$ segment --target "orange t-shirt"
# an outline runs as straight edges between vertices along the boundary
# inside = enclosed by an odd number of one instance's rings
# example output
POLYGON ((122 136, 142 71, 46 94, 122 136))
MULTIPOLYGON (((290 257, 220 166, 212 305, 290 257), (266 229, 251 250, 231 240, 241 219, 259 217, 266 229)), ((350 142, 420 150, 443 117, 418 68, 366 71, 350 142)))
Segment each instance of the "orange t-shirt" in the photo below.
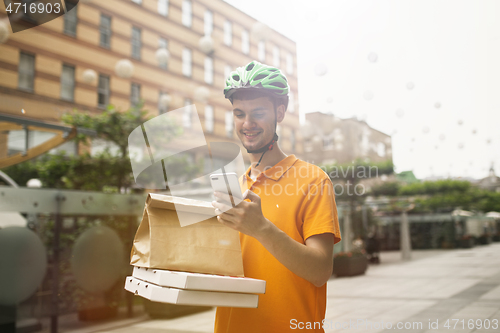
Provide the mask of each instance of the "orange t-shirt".
MULTIPOLYGON (((256 333, 297 331, 300 326, 317 328, 307 332, 325 332, 320 325, 325 316, 326 306, 326 284, 319 288, 293 273, 283 265, 254 238, 240 233, 244 269, 245 277, 266 280, 266 293, 259 296, 259 308, 217 308, 215 326, 215 333, 256 333)), ((242 191, 249 189, 260 196, 263 215, 293 239, 304 245, 308 237, 319 234, 330 233, 334 234, 334 243, 341 240, 333 185, 327 174, 318 167, 298 159, 293 155, 289 155, 273 167, 260 174, 254 182, 249 176, 250 168, 241 179, 242 191)))

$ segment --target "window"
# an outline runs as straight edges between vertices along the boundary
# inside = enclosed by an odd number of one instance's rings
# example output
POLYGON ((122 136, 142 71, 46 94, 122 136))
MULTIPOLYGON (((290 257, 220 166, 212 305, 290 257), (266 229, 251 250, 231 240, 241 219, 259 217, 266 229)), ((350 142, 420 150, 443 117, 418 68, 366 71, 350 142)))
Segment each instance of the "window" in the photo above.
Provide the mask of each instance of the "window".
POLYGON ((204 14, 204 34, 207 36, 211 35, 213 31, 213 14, 211 11, 207 10, 206 10, 204 14))
POLYGON ((292 130, 290 134, 291 149, 293 153, 294 152, 296 148, 296 141, 295 130, 292 130))
POLYGON ((62 69, 61 78, 61 99, 72 101, 74 100, 75 80, 75 68, 74 66, 66 65, 64 64, 62 69))
POLYGON ((167 16, 168 14, 168 9, 169 1, 167 0, 158 0, 158 12, 160 15, 167 16))
POLYGON ((19 89, 21 89, 33 92, 34 90, 35 63, 35 56, 33 55, 21 52, 20 55, 20 60, 18 70, 18 85, 19 89))
POLYGON ((101 74, 100 76, 99 74, 98 96, 98 106, 101 107, 105 107, 109 104, 110 90, 110 80, 109 76, 106 76, 101 74))
POLYGON ((386 155, 386 145, 384 143, 378 142, 376 146, 376 153, 381 157, 385 157, 386 155))
POLYGON ((290 89, 289 91, 289 98, 288 109, 291 113, 295 112, 295 101, 293 92, 290 89))
POLYGON ((286 60, 286 70, 288 74, 293 74, 294 71, 293 56, 291 53, 287 53, 286 60))
POLYGON ((249 35, 248 31, 244 30, 242 30, 242 52, 245 54, 249 54, 250 46, 249 39, 249 35))
POLYGON ((205 73, 204 78, 206 83, 209 84, 213 84, 214 73, 213 64, 213 59, 210 57, 205 57, 204 68, 205 73))
POLYGON ((278 47, 276 46, 274 46, 273 49, 273 66, 278 67, 279 69, 280 65, 280 51, 278 47))
POLYGON ((112 30, 111 32, 111 17, 101 14, 100 31, 100 46, 106 48, 110 48, 112 30))
POLYGON ((233 112, 231 111, 226 111, 225 116, 225 124, 226 136, 230 138, 233 136, 233 112))
POLYGON ((259 61, 264 62, 265 62, 266 57, 265 42, 263 41, 259 41, 258 44, 258 57, 259 61))
POLYGON ((162 103, 162 96, 167 95, 169 95, 168 94, 162 91, 160 91, 159 94, 158 106, 159 114, 162 114, 167 112, 168 110, 168 105, 167 105, 164 103, 162 103))
POLYGON ((130 102, 132 107, 135 107, 139 105, 140 101, 140 96, 141 86, 140 84, 132 83, 131 86, 130 102))
MULTIPOLYGON (((168 40, 164 38, 160 37, 159 39, 158 46, 159 49, 167 49, 168 51, 168 40)), ((163 69, 167 69, 168 65, 168 63, 162 63, 158 66, 163 69)))
POLYGON ((207 105, 205 107, 205 129, 207 133, 213 133, 214 129, 214 111, 213 106, 207 105))
POLYGON ((232 70, 231 66, 229 65, 225 65, 224 70, 224 80, 226 80, 229 76, 232 70))
POLYGON ((333 150, 335 147, 334 140, 332 136, 328 136, 323 138, 323 150, 333 150))
POLYGON ((192 73, 192 54, 190 49, 184 48, 182 54, 182 72, 184 76, 191 77, 192 73))
POLYGON ((63 31, 65 35, 66 34, 70 36, 76 37, 77 21, 78 23, 77 12, 77 6, 75 6, 63 16, 64 18, 64 27, 63 31))
POLYGON ((141 59, 141 46, 142 48, 141 41, 141 29, 140 29, 136 27, 132 27, 132 34, 131 38, 132 50, 132 57, 136 59, 141 59))
POLYGON ((183 0, 182 7, 182 24, 187 27, 191 27, 192 23, 192 6, 191 1, 187 0, 183 0))
POLYGON ((185 106, 183 117, 183 126, 186 128, 190 128, 192 124, 191 117, 191 106, 192 102, 191 99, 187 98, 184 101, 184 108, 185 106))
POLYGON ((161 49, 163 48, 168 49, 168 40, 164 38, 160 37, 158 43, 158 48, 161 49))
POLYGON ((232 24, 231 22, 226 20, 224 23, 224 44, 228 46, 231 46, 232 44, 232 24))

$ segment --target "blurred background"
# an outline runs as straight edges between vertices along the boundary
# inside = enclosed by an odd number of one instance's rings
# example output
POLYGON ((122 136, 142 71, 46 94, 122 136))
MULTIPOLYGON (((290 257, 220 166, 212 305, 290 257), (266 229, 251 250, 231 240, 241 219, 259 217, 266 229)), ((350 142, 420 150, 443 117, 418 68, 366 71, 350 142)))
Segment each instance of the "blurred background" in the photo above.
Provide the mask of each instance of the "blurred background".
MULTIPOLYGON (((362 1, 118 0, 70 0, 18 1, 32 10, 22 15, 15 1, 0 2, 0 237, 0 252, 12 254, 0 260, 0 324, 34 331, 57 327, 69 317, 81 322, 131 316, 145 311, 143 302, 123 292, 123 279, 130 271, 128 256, 148 190, 135 185, 129 158, 145 152, 128 150, 128 135, 145 121, 171 110, 185 108, 175 128, 169 128, 166 139, 194 127, 193 120, 200 119, 207 142, 225 141, 239 144, 233 128, 231 105, 222 95, 225 79, 232 70, 254 60, 281 68, 291 87, 287 118, 277 128, 282 150, 324 168, 334 183, 343 239, 335 248, 337 263, 356 257, 358 270, 347 272, 337 264, 335 275, 364 274, 369 262, 378 264, 381 251, 398 251, 409 261, 412 249, 455 249, 500 241, 500 148, 499 79, 500 34, 498 1, 362 1)), ((177 161, 180 178, 211 170, 210 163, 194 152, 177 161)), ((206 309, 170 307, 144 302, 149 315, 174 316, 206 309)), ((208 184, 193 181, 186 184, 185 197, 207 200, 212 191, 208 184)), ((225 165, 233 158, 229 152, 219 151, 213 162, 225 165)), ((246 165, 250 160, 242 149, 246 165)))

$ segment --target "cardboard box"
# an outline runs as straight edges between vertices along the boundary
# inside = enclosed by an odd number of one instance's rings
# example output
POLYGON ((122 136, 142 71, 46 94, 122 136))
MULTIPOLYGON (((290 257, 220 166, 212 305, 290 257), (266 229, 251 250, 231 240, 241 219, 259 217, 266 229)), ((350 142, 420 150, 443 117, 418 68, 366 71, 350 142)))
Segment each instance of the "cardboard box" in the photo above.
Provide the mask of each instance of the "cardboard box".
POLYGON ((136 233, 131 254, 131 265, 141 267, 153 268, 186 272, 201 273, 243 277, 244 275, 239 233, 232 229, 219 223, 215 215, 215 211, 210 203, 189 199, 149 193, 145 206, 142 220, 136 233), (196 221, 202 221, 182 227, 180 221, 187 221, 191 222, 196 221))
POLYGON ((152 269, 138 267, 134 267, 132 276, 141 280, 152 283, 156 285, 181 289, 215 291, 245 293, 264 294, 266 289, 266 281, 257 279, 204 274, 152 269))
POLYGON ((126 277, 125 289, 135 294, 156 302, 189 305, 227 307, 258 308, 258 295, 254 294, 232 293, 222 292, 206 291, 186 290, 159 286, 148 282, 143 281, 131 276, 126 277))

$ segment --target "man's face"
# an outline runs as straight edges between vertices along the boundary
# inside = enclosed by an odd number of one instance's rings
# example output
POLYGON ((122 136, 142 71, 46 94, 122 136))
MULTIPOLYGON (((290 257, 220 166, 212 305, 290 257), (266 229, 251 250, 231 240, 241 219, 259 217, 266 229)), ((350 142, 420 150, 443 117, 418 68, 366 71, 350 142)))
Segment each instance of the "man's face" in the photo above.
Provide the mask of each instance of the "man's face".
MULTIPOLYGON (((273 103, 266 97, 259 97, 259 98, 248 100, 241 100, 237 99, 233 100, 233 113, 235 125, 235 130, 242 144, 246 149, 251 150, 259 149, 272 140, 275 130, 275 113, 273 103)), ((277 107, 277 119, 280 123, 284 116, 284 106, 277 107)))

